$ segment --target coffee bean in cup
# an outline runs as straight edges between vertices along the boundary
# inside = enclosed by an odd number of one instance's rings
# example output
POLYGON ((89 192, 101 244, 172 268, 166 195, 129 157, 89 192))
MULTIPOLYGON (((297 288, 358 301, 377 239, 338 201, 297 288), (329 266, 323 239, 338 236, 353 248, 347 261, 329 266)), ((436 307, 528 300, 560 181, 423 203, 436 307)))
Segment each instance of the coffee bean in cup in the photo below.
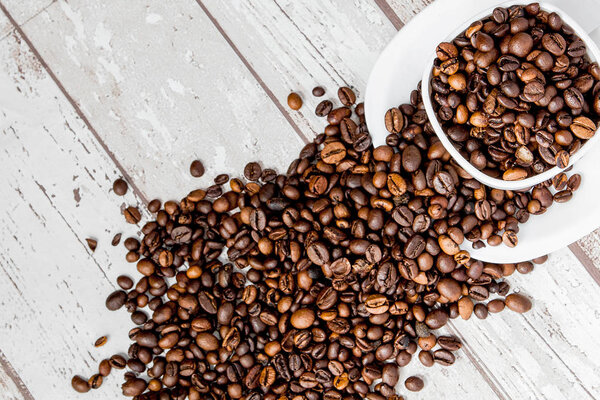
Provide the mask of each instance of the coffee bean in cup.
POLYGON ((554 167, 567 168, 571 157, 595 134, 600 118, 600 69, 597 63, 591 61, 584 42, 557 13, 546 11, 537 3, 496 8, 492 14, 471 24, 467 29, 451 41, 440 43, 436 52, 431 83, 431 98, 437 117, 448 137, 463 156, 476 168, 493 177, 511 181, 528 178, 554 167))

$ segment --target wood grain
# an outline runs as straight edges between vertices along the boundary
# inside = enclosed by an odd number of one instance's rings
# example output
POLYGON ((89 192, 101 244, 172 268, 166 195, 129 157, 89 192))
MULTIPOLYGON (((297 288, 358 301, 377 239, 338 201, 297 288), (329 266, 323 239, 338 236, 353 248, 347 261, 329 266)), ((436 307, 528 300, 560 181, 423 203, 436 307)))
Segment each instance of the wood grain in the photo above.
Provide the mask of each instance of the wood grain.
POLYGON ((569 247, 588 271, 590 275, 599 286, 600 284, 600 229, 598 229, 576 242, 569 247))
POLYGON ((298 151, 304 143, 197 4, 193 2, 179 2, 177 6, 156 1, 146 4, 121 0, 108 5, 78 1, 58 2, 24 25, 24 30, 67 91, 93 125, 99 136, 148 197, 169 195, 179 197, 199 185, 208 186, 212 183, 209 177, 220 171, 238 175, 247 162, 260 157, 264 165, 284 170, 291 161, 287 155, 298 151), (196 158, 202 159, 207 169, 206 177, 196 180, 186 173, 190 162, 196 158))
MULTIPOLYGON (((3 321, 0 325, 0 341, 4 355, 17 372, 33 397, 39 399, 73 398, 70 382, 72 374, 79 373, 89 376, 94 372, 100 359, 128 347, 127 331, 130 324, 127 313, 110 313, 104 307, 104 297, 114 289, 114 281, 117 275, 135 270, 123 261, 124 249, 110 246, 110 237, 121 230, 125 236, 136 234, 138 227, 125 225, 120 209, 123 204, 135 204, 140 201, 131 193, 120 199, 111 192, 111 182, 118 175, 113 163, 21 39, 12 35, 0 42, 0 114, 0 140, 3 144, 0 154, 0 185, 4 189, 0 201, 0 242, 3 248, 0 258, 0 311, 3 321), (96 337, 109 333, 109 344, 100 349, 94 349, 93 343, 96 337), (95 237, 99 241, 98 249, 92 254, 85 244, 85 237, 95 237)), ((119 380, 116 376, 106 380, 102 391, 90 393, 86 396, 95 399, 117 398, 119 380)))
POLYGON ((379 53, 396 31, 374 2, 365 0, 358 0, 351 3, 340 1, 315 2, 308 0, 292 1, 288 0, 223 2, 216 0, 200 0, 216 19, 240 51, 278 98, 285 98, 290 91, 298 91, 304 99, 305 106, 292 116, 298 125, 308 132, 323 132, 324 121, 314 115, 314 108, 323 99, 332 99, 339 105, 336 91, 339 86, 351 86, 361 99, 372 66, 379 53), (322 99, 311 96, 311 89, 319 84, 328 91, 322 99))
POLYGON ((404 24, 410 20, 414 16, 429 4, 430 4, 435 0, 385 0, 389 6, 398 17, 400 21, 404 24))
POLYGON ((28 389, 22 381, 20 377, 6 358, 2 352, 0 352, 0 393, 2 393, 2 399, 7 400, 34 400, 28 389))

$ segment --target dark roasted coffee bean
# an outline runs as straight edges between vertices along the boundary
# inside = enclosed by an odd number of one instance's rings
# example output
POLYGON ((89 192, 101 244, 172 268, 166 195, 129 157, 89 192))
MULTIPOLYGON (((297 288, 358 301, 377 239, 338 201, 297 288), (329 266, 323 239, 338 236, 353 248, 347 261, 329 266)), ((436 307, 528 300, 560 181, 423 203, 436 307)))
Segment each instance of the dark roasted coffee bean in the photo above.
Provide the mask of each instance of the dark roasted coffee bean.
POLYGON ((333 107, 333 105, 331 101, 327 100, 324 100, 318 104, 315 110, 315 114, 320 117, 323 117, 328 115, 331 111, 333 107))
POLYGON ((579 187, 581 183, 581 175, 577 174, 574 174, 568 179, 567 186, 571 192, 572 192, 576 191, 579 187))
POLYGON ((390 133, 394 133, 398 134, 402 131, 404 124, 404 118, 402 112, 397 108, 392 108, 387 111, 385 115, 385 122, 386 128, 390 133))
POLYGON ((444 366, 449 366, 455 363, 455 357, 450 351, 443 349, 439 350, 434 351, 434 361, 444 366))
POLYGON ((108 310, 114 311, 120 309, 125 303, 127 299, 127 294, 123 291, 115 291, 111 295, 110 294, 106 300, 106 306, 108 310))
POLYGON ((339 97, 341 103, 346 106, 350 106, 354 104, 356 100, 356 96, 354 92, 350 88, 346 87, 342 87, 338 89, 338 99, 339 97))
POLYGON ((318 97, 320 97, 324 95, 325 94, 325 90, 324 88, 320 86, 317 86, 313 88, 312 91, 313 96, 318 97))
POLYGON ((531 309, 532 305, 531 301, 526 297, 520 294, 513 293, 507 296, 505 300, 505 304, 509 309, 518 313, 523 313, 528 311, 531 309))
POLYGON ((141 214, 137 207, 136 207, 131 206, 126 208, 123 212, 123 214, 127 223, 133 224, 137 224, 141 219, 141 214))
POLYGON ((420 378, 415 376, 411 376, 405 380, 405 387, 410 391, 417 392, 422 390, 424 386, 424 381, 420 378))
POLYGON ((80 393, 84 393, 89 392, 90 388, 90 385, 87 380, 86 380, 79 376, 74 376, 71 381, 71 384, 74 390, 80 393))
POLYGON ((201 161, 197 160, 194 160, 190 165, 190 174, 194 177, 201 177, 205 174, 205 170, 204 166, 201 161))
POLYGON ((120 178, 117 178, 113 183, 113 191, 116 195, 121 196, 125 195, 128 189, 128 186, 126 181, 120 178))

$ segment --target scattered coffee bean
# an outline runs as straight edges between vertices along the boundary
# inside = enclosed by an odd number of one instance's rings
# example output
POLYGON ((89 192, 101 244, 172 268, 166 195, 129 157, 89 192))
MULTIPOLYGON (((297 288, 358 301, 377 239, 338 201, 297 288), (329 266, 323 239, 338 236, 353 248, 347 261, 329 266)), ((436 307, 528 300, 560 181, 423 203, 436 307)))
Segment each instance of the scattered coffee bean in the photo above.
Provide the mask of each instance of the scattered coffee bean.
POLYGON ((71 384, 74 390, 80 393, 84 393, 89 392, 90 388, 88 381, 79 376, 74 376, 71 381, 71 384))
POLYGON ((128 206, 123 212, 126 222, 132 224, 136 224, 140 222, 141 218, 141 214, 137 207, 132 206, 128 206))
MULTIPOLYGON (((546 208, 555 200, 544 185, 529 193, 491 190, 465 177, 446 156, 427 121, 419 91, 414 92, 409 103, 388 111, 387 121, 392 131, 383 147, 372 148, 360 103, 355 109, 359 122, 352 120, 352 107, 328 108, 328 125, 323 135, 304 147, 285 175, 250 162, 244 170, 244 178, 233 178, 225 190, 225 177, 218 177, 211 188, 194 190, 179 201, 156 202, 152 207, 154 219, 141 227, 142 238, 126 238, 127 260, 136 263, 138 282, 124 275, 116 278, 120 289, 105 299, 108 310, 126 309, 135 325, 129 332, 128 360, 118 354, 101 362, 94 380, 81 385, 98 387, 111 370, 129 368, 122 387, 124 395, 146 400, 165 397, 199 397, 247 399, 290 397, 338 399, 394 399, 400 368, 406 366, 417 352, 423 366, 452 365, 462 344, 455 337, 437 336, 435 330, 445 326, 451 318, 485 317, 505 304, 499 299, 483 304, 492 294, 507 295, 510 286, 500 279, 526 266, 484 264, 471 258, 460 246, 465 242, 515 245, 519 223, 526 222, 530 202, 546 208)), ((404 384, 412 391, 424 387, 421 378, 411 377, 404 384)), ((489 45, 487 37, 480 34, 475 40, 481 49, 489 45)), ((354 104, 351 93, 341 90, 345 103, 354 104)), ((448 56, 454 53, 449 46, 438 49, 448 56)))
POLYGON ((297 93, 293 92, 288 95, 287 100, 288 106, 293 110, 299 110, 302 106, 303 102, 301 98, 297 93))
POLYGON ((338 89, 338 97, 341 103, 345 106, 350 106, 354 104, 356 100, 356 96, 354 92, 350 88, 346 87, 342 87, 338 89))
POLYGON ((132 288, 134 284, 133 280, 129 277, 124 275, 122 275, 117 278, 117 284, 124 290, 128 290, 132 288))
POLYGON ((333 105, 331 101, 327 100, 324 100, 321 102, 316 106, 315 113, 317 116, 322 117, 327 116, 331 111, 333 107, 333 105))
POLYGON ((205 169, 203 163, 199 160, 194 160, 190 165, 190 174, 194 177, 198 178, 203 176, 205 172, 205 169))
POLYGON ((88 246, 93 253, 96 250, 97 246, 97 240, 89 238, 84 239, 86 240, 88 246))
POLYGON ((526 297, 520 294, 513 293, 509 295, 505 298, 505 303, 508 308, 513 311, 519 313, 523 313, 528 311, 531 309, 532 305, 531 301, 526 297))
POLYGON ((405 387, 409 390, 415 392, 417 392, 423 389, 424 385, 424 383, 422 379, 413 375, 405 380, 405 387))
POLYGON ((120 242, 122 235, 121 233, 116 233, 111 241, 111 245, 113 246, 117 246, 120 242))
POLYGON ((325 90, 323 87, 319 86, 312 88, 312 92, 313 96, 317 97, 321 97, 325 94, 325 90))
POLYGON ((116 195, 121 196, 125 195, 126 194, 128 189, 128 185, 126 181, 120 178, 117 178, 113 183, 113 191, 116 195))
POLYGON ((100 347, 107 343, 107 337, 105 336, 101 336, 95 341, 94 346, 96 347, 100 347))

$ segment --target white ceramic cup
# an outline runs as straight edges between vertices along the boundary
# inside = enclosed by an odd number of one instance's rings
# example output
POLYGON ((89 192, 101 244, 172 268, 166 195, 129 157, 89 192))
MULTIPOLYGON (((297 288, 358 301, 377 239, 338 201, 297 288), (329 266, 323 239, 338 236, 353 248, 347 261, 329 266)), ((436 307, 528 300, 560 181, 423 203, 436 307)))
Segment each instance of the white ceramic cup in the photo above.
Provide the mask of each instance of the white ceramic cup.
MULTIPOLYGON (((476 180, 490 187, 506 190, 520 190, 530 188, 555 176, 563 170, 556 166, 544 172, 521 180, 509 181, 492 177, 477 169, 466 159, 460 153, 452 143, 440 124, 432 105, 431 96, 432 89, 430 85, 433 63, 436 57, 434 48, 426 64, 430 67, 424 69, 422 81, 423 102, 429 119, 438 137, 446 149, 460 166, 476 180)), ((560 15, 564 22, 571 26, 577 35, 583 40, 586 45, 589 57, 593 61, 600 61, 600 51, 595 43, 580 25, 561 9, 551 4, 540 2, 541 8, 546 11, 555 12, 560 15)), ((485 10, 470 19, 461 25, 447 37, 445 41, 450 42, 469 27, 473 22, 490 15, 495 7, 506 7, 517 4, 523 4, 523 1, 511 0, 485 10)), ((583 157, 588 150, 600 140, 600 135, 596 134, 591 138, 577 152, 570 157, 569 165, 573 165, 583 157)))
MULTIPOLYGON (((474 21, 480 10, 492 9, 504 3, 498 0, 436 0, 414 17, 399 31, 382 52, 372 68, 365 95, 365 116, 375 146, 383 145, 389 132, 385 129, 384 114, 390 108, 408 102, 411 91, 415 89, 425 68, 431 69, 430 57, 438 43, 442 42, 456 25, 450 27, 447 21, 474 21)), ((551 206, 545 214, 531 216, 528 222, 520 225, 519 244, 514 248, 489 246, 476 250, 472 249, 470 242, 465 241, 461 247, 470 252, 472 257, 485 262, 510 263, 529 260, 564 247, 588 234, 600 226, 600 207, 597 200, 600 196, 600 146, 587 148, 587 153, 574 167, 570 174, 580 173, 583 179, 581 186, 569 202, 551 206)), ((600 0, 546 0, 543 7, 550 9, 549 3, 567 11, 588 32, 590 37, 600 45, 600 20, 600 0)), ((512 3, 526 4, 526 0, 512 3)))

